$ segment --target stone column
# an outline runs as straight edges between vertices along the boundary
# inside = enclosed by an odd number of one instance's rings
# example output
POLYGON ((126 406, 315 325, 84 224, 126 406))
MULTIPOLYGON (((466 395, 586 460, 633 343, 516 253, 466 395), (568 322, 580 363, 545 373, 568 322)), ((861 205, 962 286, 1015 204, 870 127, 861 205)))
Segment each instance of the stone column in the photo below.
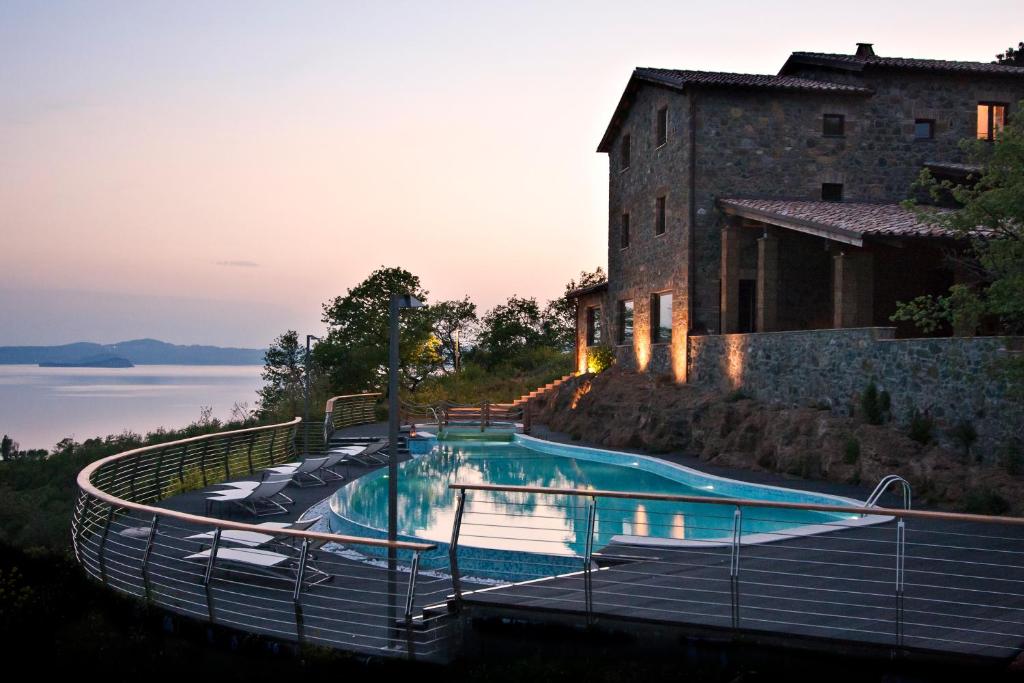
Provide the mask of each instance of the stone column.
POLYGON ((758 240, 757 285, 757 332, 769 332, 778 330, 778 236, 768 232, 758 240))
POLYGON ((834 256, 833 279, 833 323, 835 328, 869 327, 873 325, 873 260, 870 253, 845 251, 834 256))
POLYGON ((721 334, 736 333, 739 329, 739 296, 740 244, 740 228, 731 221, 721 230, 721 300, 720 304, 721 312, 721 334))

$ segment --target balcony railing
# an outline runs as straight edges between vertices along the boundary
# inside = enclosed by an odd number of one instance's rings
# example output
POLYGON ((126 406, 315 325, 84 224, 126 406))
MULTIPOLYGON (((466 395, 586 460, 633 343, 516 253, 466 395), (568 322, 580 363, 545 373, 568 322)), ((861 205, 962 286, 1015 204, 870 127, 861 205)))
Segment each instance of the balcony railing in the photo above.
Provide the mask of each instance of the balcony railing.
MULTIPOLYGON (((397 542, 283 528, 272 530, 273 541, 254 549, 265 564, 232 562, 239 531, 268 534, 267 527, 186 512, 189 504, 201 508, 205 495, 191 491, 249 474, 294 459, 297 419, 287 423, 212 434, 133 450, 100 460, 81 470, 72 527, 74 552, 89 576, 113 589, 189 617, 279 639, 330 646, 364 653, 425 659, 442 657, 446 623, 420 619, 419 608, 448 594, 448 580, 419 576, 419 554, 434 548, 433 544, 397 542), (361 556, 393 556, 390 563, 361 561, 361 556), (333 544, 341 553, 320 551, 325 544, 333 544)), ((350 402, 372 405, 372 399, 350 402)))
POLYGON ((379 393, 362 393, 364 394, 344 395, 333 397, 327 401, 324 424, 324 439, 325 443, 329 442, 331 436, 336 430, 348 427, 376 422, 375 407, 383 395, 379 393))

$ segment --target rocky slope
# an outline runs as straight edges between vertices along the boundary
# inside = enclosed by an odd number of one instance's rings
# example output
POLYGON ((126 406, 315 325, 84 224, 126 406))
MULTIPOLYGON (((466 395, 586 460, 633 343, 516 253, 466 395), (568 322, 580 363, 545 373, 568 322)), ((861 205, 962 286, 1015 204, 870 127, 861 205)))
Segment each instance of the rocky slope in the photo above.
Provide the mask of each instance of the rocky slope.
POLYGON ((1024 477, 1012 472, 1020 466, 1011 462, 1008 467, 979 465, 973 454, 915 441, 907 436, 904 427, 892 424, 872 425, 857 417, 843 417, 812 408, 778 408, 735 394, 725 395, 687 385, 677 385, 669 379, 611 369, 599 375, 581 375, 538 400, 534 406, 534 420, 579 439, 611 447, 641 448, 655 453, 677 451, 694 454, 716 465, 781 472, 806 478, 872 485, 888 473, 899 474, 912 483, 915 501, 945 508, 987 513, 1024 513, 1024 477))

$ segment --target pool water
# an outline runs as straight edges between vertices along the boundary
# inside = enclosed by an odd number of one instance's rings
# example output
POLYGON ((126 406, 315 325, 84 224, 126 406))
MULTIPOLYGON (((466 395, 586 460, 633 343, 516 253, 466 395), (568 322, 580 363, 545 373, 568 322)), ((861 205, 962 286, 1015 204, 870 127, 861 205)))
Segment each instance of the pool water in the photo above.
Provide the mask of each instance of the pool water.
MULTIPOLYGON (((455 482, 690 495, 709 498, 736 497, 841 504, 853 502, 829 496, 743 483, 707 475, 648 457, 554 444, 517 436, 515 442, 437 441, 427 454, 398 465, 398 528, 400 536, 446 544, 450 539, 457 506, 457 493, 448 486, 455 482)), ((590 497, 481 491, 469 491, 460 537, 460 551, 470 549, 476 557, 486 557, 486 550, 527 554, 539 553, 552 559, 579 557, 585 554, 590 497)), ((697 541, 728 538, 732 535, 734 506, 637 500, 598 497, 594 528, 594 550, 600 550, 617 537, 697 541)), ((378 535, 387 528, 388 471, 382 468, 341 488, 330 500, 333 531, 359 535, 378 535)), ((764 508, 743 510, 742 531, 744 536, 836 522, 858 516, 836 513, 764 508)))

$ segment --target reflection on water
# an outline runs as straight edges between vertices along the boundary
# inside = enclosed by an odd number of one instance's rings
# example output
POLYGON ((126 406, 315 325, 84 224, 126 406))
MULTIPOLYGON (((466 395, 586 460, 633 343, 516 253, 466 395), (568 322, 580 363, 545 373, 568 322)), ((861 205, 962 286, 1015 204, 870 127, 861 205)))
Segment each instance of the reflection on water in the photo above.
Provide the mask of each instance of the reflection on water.
POLYGON ((64 437, 82 439, 130 430, 142 433, 159 427, 178 428, 196 420, 202 406, 212 406, 214 417, 227 418, 235 402, 247 402, 253 407, 261 381, 261 366, 216 366, 142 365, 131 368, 43 368, 27 365, 0 365, 0 433, 8 433, 25 448, 48 448, 64 437))
MULTIPOLYGON (((399 465, 399 533, 433 541, 449 541, 457 502, 449 483, 483 483, 527 486, 629 491, 719 497, 704 488, 696 489, 627 464, 614 465, 540 453, 514 444, 484 444, 467 442, 442 444, 429 455, 399 465)), ((470 491, 460 537, 463 545, 559 554, 581 554, 586 546, 588 497, 527 493, 470 491)), ((595 525, 595 549, 605 546, 613 536, 623 534, 682 539, 722 538, 731 535, 733 511, 729 506, 606 498, 598 498, 595 525)), ((380 470, 340 489, 330 503, 335 513, 362 525, 384 530, 387 525, 387 471, 380 470)), ((837 520, 840 515, 794 510, 763 510, 744 512, 743 533, 754 533, 837 520)))

